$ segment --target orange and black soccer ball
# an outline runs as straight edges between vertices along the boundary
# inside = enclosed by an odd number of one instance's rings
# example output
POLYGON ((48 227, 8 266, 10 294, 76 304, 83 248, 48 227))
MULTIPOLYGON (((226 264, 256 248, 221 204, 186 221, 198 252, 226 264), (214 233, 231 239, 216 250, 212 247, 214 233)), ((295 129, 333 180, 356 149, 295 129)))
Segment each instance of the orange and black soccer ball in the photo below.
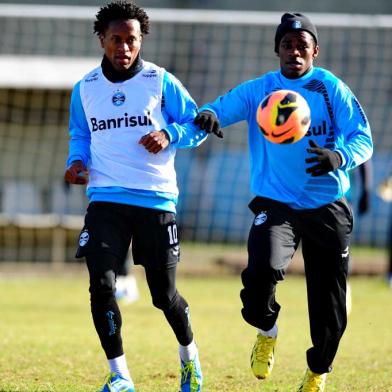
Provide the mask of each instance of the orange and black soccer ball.
POLYGON ((260 104, 257 110, 256 119, 260 129, 265 138, 274 143, 281 144, 290 144, 298 141, 304 137, 310 126, 310 109, 305 99, 297 92, 289 90, 278 90, 265 97, 260 104))

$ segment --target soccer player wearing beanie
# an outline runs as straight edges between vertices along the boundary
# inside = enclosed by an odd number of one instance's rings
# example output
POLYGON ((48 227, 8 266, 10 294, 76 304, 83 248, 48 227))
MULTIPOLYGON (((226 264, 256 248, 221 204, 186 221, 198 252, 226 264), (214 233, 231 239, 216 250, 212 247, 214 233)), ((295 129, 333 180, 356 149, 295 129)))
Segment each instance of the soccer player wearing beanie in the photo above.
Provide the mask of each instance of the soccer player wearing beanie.
POLYGON ((222 128, 243 120, 247 121, 251 172, 251 191, 257 196, 248 204, 255 217, 248 237, 248 265, 241 274, 243 286, 240 294, 243 306, 242 315, 245 321, 257 329, 257 337, 251 356, 251 367, 256 378, 265 379, 270 375, 274 364, 274 350, 278 334, 277 322, 280 306, 275 297, 277 284, 284 280, 286 270, 301 241, 305 268, 312 347, 307 350, 307 370, 298 391, 324 391, 327 375, 330 371, 347 323, 346 304, 346 285, 349 255, 350 235, 353 226, 352 211, 344 196, 350 186, 348 172, 368 160, 372 156, 373 147, 370 126, 360 104, 348 87, 332 73, 313 64, 320 52, 316 27, 305 15, 298 13, 284 13, 276 30, 275 51, 280 61, 280 69, 242 83, 214 101, 201 107, 195 121, 202 129, 222 137, 222 128), (256 120, 256 111, 263 98, 274 91, 284 89, 299 92, 307 100, 311 113, 311 126, 305 137, 293 144, 274 144, 264 138, 256 120))

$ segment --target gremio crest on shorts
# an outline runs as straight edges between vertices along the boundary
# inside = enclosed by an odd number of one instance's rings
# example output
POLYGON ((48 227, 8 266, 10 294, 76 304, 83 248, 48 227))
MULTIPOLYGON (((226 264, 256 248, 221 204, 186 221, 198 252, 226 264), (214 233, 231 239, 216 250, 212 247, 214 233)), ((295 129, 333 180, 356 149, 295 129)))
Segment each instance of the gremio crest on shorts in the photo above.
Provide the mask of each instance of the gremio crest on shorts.
POLYGON ((263 211, 255 217, 254 224, 255 225, 257 226, 263 224, 267 219, 267 215, 265 211, 263 211))
POLYGON ((89 235, 88 230, 83 230, 80 235, 79 240, 79 246, 83 247, 84 246, 88 243, 89 239, 89 235))

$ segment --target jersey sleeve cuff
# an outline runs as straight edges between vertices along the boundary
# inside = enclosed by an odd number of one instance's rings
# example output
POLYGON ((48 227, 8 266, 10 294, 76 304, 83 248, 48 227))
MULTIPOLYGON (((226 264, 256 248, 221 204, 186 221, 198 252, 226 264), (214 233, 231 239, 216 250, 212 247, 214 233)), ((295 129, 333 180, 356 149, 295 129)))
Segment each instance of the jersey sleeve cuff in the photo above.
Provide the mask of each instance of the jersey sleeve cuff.
POLYGON ((342 163, 340 167, 341 168, 342 168, 346 165, 347 161, 345 156, 343 152, 339 150, 335 150, 336 154, 337 152, 341 158, 342 163))
POLYGON ((172 144, 176 143, 179 139, 179 135, 177 129, 173 126, 171 125, 169 125, 165 128, 161 130, 163 131, 168 135, 170 144, 172 144))
POLYGON ((79 160, 80 161, 82 161, 85 166, 87 166, 86 162, 84 160, 81 156, 75 155, 73 155, 69 157, 66 162, 66 166, 67 168, 71 166, 72 163, 79 160))
POLYGON ((208 105, 203 105, 205 106, 200 107, 198 110, 199 113, 203 111, 207 111, 212 113, 217 117, 218 117, 216 112, 208 105))

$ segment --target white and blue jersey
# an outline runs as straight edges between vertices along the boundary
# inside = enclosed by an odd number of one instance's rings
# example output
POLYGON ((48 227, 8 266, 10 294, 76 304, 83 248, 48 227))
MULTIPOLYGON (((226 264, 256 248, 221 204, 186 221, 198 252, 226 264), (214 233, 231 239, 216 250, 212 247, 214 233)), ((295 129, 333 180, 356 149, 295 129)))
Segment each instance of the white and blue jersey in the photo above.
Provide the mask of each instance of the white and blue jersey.
POLYGON ((175 212, 178 195, 174 162, 176 148, 196 147, 206 139, 205 133, 192 124, 198 107, 183 86, 172 74, 152 63, 144 62, 142 70, 131 78, 119 83, 113 83, 104 76, 101 67, 94 69, 75 85, 71 99, 69 128, 70 138, 67 166, 76 160, 81 160, 89 169, 89 181, 86 193, 91 201, 100 201, 120 203, 175 212), (150 153, 138 142, 142 136, 150 132, 164 129, 170 137, 170 145, 157 154, 150 153))
POLYGON ((350 89, 334 75, 325 69, 315 67, 298 79, 288 79, 279 71, 270 72, 256 79, 242 83, 224 95, 219 97, 213 102, 202 106, 199 110, 208 110, 214 112, 218 118, 222 128, 246 119, 248 125, 248 131, 250 155, 251 189, 255 195, 270 198, 287 204, 294 209, 311 209, 320 207, 341 198, 350 187, 348 171, 360 165, 371 157, 373 149, 370 126, 362 108, 350 89), (294 90, 301 94, 308 102, 311 112, 311 123, 309 131, 304 138, 293 144, 275 144, 264 138, 256 121, 256 111, 262 99, 272 92, 281 89, 294 90), (314 155, 307 152, 309 138, 313 139, 318 145, 339 152, 344 160, 340 169, 319 177, 313 177, 305 171, 311 165, 305 163, 305 159, 314 155))

